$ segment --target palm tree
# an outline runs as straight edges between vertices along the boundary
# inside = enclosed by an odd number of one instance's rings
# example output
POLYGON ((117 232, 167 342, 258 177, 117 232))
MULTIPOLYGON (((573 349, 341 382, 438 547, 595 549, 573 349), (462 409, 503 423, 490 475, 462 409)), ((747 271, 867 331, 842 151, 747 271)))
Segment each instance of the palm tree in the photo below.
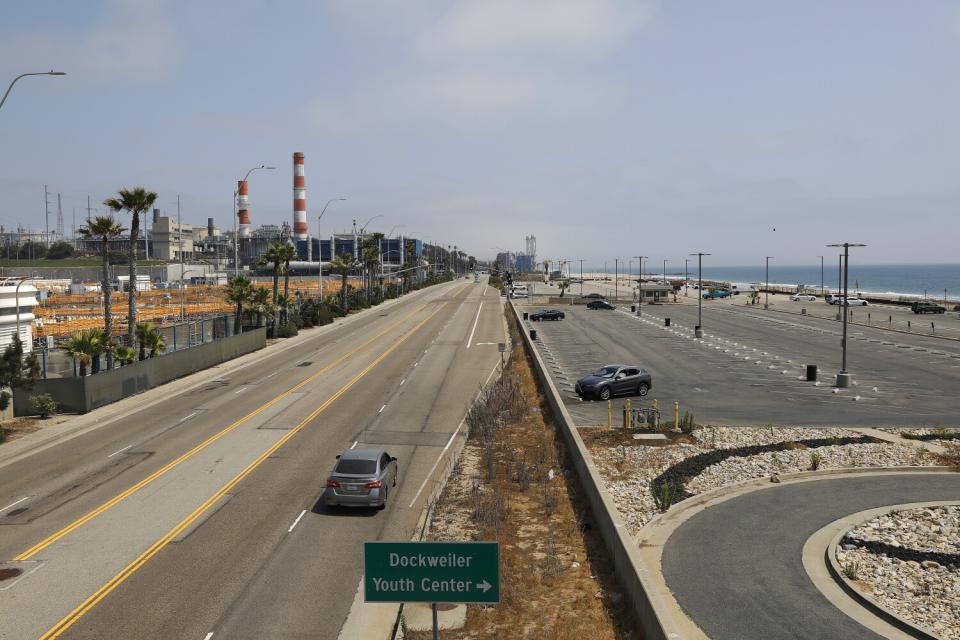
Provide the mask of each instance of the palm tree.
POLYGON ((257 313, 257 326, 261 328, 264 324, 263 319, 264 314, 270 311, 272 307, 269 301, 269 293, 266 288, 258 287, 254 287, 250 299, 248 309, 253 312, 257 313))
POLYGON ((164 336, 158 331, 154 331, 147 335, 145 341, 149 356, 151 358, 155 357, 165 349, 166 345, 164 336))
POLYGON ((259 262, 261 266, 271 264, 273 282, 272 293, 272 304, 276 305, 279 293, 279 277, 283 262, 283 258, 284 252, 282 244, 275 243, 271 243, 261 256, 259 262))
POLYGON ((99 373, 100 369, 100 355, 106 353, 109 360, 112 360, 113 345, 107 333, 102 328, 90 329, 93 340, 94 350, 92 354, 92 363, 91 374, 99 373))
POLYGON ((349 273, 357 267, 357 262, 351 253, 342 253, 331 260, 330 265, 330 270, 341 275, 341 290, 342 306, 345 312, 348 311, 347 284, 347 280, 349 273))
POLYGON ((91 363, 92 359, 98 348, 97 344, 98 338, 96 334, 97 330, 82 330, 71 336, 64 346, 65 351, 79 363, 79 375, 82 377, 87 375, 87 366, 91 363))
POLYGON ((251 300, 253 293, 253 287, 251 281, 243 275, 238 275, 229 281, 226 290, 226 300, 236 306, 234 329, 234 334, 240 334, 242 326, 242 317, 246 304, 251 300))
POLYGON ((117 359, 121 366, 131 364, 137 357, 137 351, 134 347, 120 346, 115 347, 114 351, 117 359))
POLYGON ((369 237, 363 240, 361 250, 361 258, 365 269, 367 286, 366 291, 367 300, 369 301, 370 295, 371 284, 374 278, 374 269, 379 263, 381 258, 380 251, 381 241, 384 237, 383 233, 376 232, 369 235, 369 237))
POLYGON ((137 343, 139 346, 139 361, 146 360, 147 348, 151 335, 155 335, 157 332, 156 327, 147 321, 142 323, 136 323, 135 328, 135 336, 137 343))
MULTIPOLYGON (((101 285, 103 296, 104 318, 104 331, 107 336, 112 336, 112 306, 111 297, 112 289, 109 277, 109 243, 111 239, 119 236, 126 230, 111 216, 97 216, 86 225, 78 230, 82 237, 99 239, 101 244, 102 266, 102 280, 101 285)), ((113 369, 113 351, 107 350, 107 369, 113 369)))
POLYGON ((140 215, 150 210, 158 197, 157 193, 147 190, 142 187, 137 187, 131 190, 124 189, 118 190, 118 196, 104 201, 104 205, 116 213, 125 210, 131 214, 130 240, 128 252, 129 268, 128 301, 128 342, 132 345, 135 338, 136 310, 136 257, 140 223, 139 221, 140 215))

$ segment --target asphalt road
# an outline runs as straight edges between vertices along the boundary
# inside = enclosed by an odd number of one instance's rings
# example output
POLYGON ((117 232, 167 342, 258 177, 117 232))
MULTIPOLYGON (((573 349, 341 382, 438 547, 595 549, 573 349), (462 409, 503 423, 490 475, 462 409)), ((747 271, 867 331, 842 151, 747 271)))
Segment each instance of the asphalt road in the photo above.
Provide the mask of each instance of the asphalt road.
POLYGON ((786 484, 743 495, 710 507, 681 525, 669 538, 663 551, 662 568, 667 584, 688 616, 713 640, 762 640, 828 638, 875 640, 880 637, 844 614, 826 599, 808 577, 802 563, 802 546, 814 532, 834 521, 855 512, 900 503, 955 499, 960 493, 960 474, 919 474, 871 476, 786 484))
POLYGON ((335 638, 354 598, 362 569, 362 541, 378 539, 409 539, 430 486, 430 475, 475 394, 499 361, 496 343, 503 340, 502 312, 496 291, 464 280, 415 293, 395 304, 367 311, 355 321, 307 340, 298 351, 274 355, 220 380, 172 396, 166 402, 6 465, 0 460, 0 507, 26 496, 17 508, 0 512, 0 557, 23 569, 26 577, 0 585, 0 638, 38 637, 73 612, 62 638, 122 638, 218 637, 335 638), (386 446, 400 461, 400 481, 385 512, 361 510, 329 513, 316 504, 336 454, 355 443, 386 446))
MULTIPOLYGON (((525 323, 538 331, 540 347, 551 366, 554 381, 564 393, 567 406, 579 424, 604 424, 608 416, 605 403, 579 401, 572 389, 577 379, 600 366, 613 363, 639 364, 653 374, 653 390, 643 404, 656 397, 663 412, 671 409, 674 399, 680 401, 682 411, 692 411, 700 423, 722 424, 837 426, 903 426, 956 425, 960 402, 955 394, 960 385, 960 343, 923 336, 894 333, 875 328, 851 327, 847 363, 856 385, 834 393, 833 376, 840 367, 840 323, 823 319, 774 313, 753 307, 705 303, 702 317, 707 337, 699 342, 692 336, 698 313, 696 304, 644 305, 640 320, 628 308, 615 311, 591 311, 578 304, 563 308, 567 316, 564 321, 525 323), (820 386, 801 380, 807 364, 817 364, 821 374, 820 386), (669 329, 664 326, 667 316, 673 323, 669 329)), ((520 305, 525 312, 546 308, 541 304, 520 305)), ((614 401, 616 418, 623 400, 614 401)))

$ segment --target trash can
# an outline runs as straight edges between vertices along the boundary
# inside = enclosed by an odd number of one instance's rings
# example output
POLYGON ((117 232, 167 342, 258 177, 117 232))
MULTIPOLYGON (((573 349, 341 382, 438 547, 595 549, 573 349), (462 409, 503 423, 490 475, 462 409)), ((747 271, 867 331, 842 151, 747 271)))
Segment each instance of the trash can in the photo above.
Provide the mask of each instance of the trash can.
POLYGON ((523 320, 528 320, 529 316, 529 313, 527 312, 523 312, 523 320))
POLYGON ((703 331, 701 326, 697 325, 696 327, 695 325, 695 337, 699 339, 699 338, 703 338, 703 331))
POLYGON ((816 381, 818 378, 818 366, 814 364, 806 364, 806 381, 816 381))
POLYGON ((801 311, 801 315, 807 315, 807 310, 806 308, 802 308, 801 311))
POLYGON ((530 329, 530 336, 531 340, 535 341, 537 338, 537 331, 534 329, 530 329))
POLYGON ((636 305, 631 305, 631 312, 635 313, 636 311, 636 305))
POLYGON ((671 319, 668 317, 664 319, 665 325, 666 327, 670 327, 671 325, 671 319))

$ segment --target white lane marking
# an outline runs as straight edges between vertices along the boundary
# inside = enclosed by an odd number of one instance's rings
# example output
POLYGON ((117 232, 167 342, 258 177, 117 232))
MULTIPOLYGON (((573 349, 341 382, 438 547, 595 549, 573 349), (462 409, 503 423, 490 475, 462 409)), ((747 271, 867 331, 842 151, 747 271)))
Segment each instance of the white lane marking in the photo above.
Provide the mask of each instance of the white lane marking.
POLYGON ((412 366, 416 367, 419 363, 419 360, 418 362, 414 362, 416 363, 412 366))
POLYGON ((386 406, 386 404, 384 404, 380 409, 378 412, 378 414, 383 412, 386 406))
POLYGON ((268 379, 280 373, 280 371, 279 370, 271 373, 264 377, 266 378, 263 379, 268 379))
POLYGON ((178 424, 184 422, 197 415, 199 413, 195 411, 182 418, 178 421, 178 424))
POLYGON ((0 513, 1 512, 5 511, 11 508, 24 501, 29 499, 29 496, 20 499, 13 503, 7 506, 0 509, 0 513))
POLYGON ((204 638, 204 640, 211 640, 214 634, 214 632, 209 632, 204 638))
POLYGON ((110 458, 123 452, 131 448, 133 445, 131 444, 113 453, 108 455, 107 457, 110 458))
POLYGON ((476 315, 474 324, 467 342, 466 348, 469 349, 471 345, 478 323, 483 304, 483 301, 481 301, 476 315))
MULTIPOLYGON (((3 587, 0 587, 0 591, 4 591, 12 589, 17 583, 31 575, 47 564, 45 561, 40 561, 37 566, 32 569, 28 572, 21 575, 13 582, 3 587)), ((38 562, 36 561, 26 561, 29 562, 38 562)))
POLYGON ((401 387, 404 384, 406 379, 405 378, 401 380, 400 385, 401 387))
POLYGON ((307 510, 303 510, 288 529, 288 533, 292 532, 293 530, 297 525, 305 514, 307 510))
POLYGON ((249 388, 247 387, 241 387, 234 392, 235 394, 239 394, 244 392, 249 388))
POLYGON ((354 441, 354 442, 350 447, 350 449, 352 449, 356 447, 358 443, 358 441, 354 441))
MULTIPOLYGON (((470 407, 465 414, 462 419, 444 447, 411 501, 408 508, 412 508, 445 454, 459 432, 465 422, 470 407)), ((500 363, 498 362, 491 371, 475 398, 474 403, 478 399, 489 382, 495 372, 499 369, 500 363)))

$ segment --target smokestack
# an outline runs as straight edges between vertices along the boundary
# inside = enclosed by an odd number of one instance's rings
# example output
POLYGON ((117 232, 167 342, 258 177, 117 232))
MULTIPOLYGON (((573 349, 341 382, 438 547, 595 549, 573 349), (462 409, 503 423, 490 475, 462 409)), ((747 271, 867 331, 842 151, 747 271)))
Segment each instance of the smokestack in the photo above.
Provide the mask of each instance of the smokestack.
POLYGON ((238 230, 240 238, 247 238, 251 237, 249 212, 248 207, 248 181, 238 181, 238 208, 239 228, 238 230))
POLYGON ((308 231, 306 212, 306 196, 304 170, 304 155, 301 151, 293 153, 293 181, 294 215, 293 233, 295 240, 306 240, 308 231))
POLYGON ((214 235, 214 220, 212 217, 208 217, 208 222, 207 226, 208 236, 212 238, 214 235))

